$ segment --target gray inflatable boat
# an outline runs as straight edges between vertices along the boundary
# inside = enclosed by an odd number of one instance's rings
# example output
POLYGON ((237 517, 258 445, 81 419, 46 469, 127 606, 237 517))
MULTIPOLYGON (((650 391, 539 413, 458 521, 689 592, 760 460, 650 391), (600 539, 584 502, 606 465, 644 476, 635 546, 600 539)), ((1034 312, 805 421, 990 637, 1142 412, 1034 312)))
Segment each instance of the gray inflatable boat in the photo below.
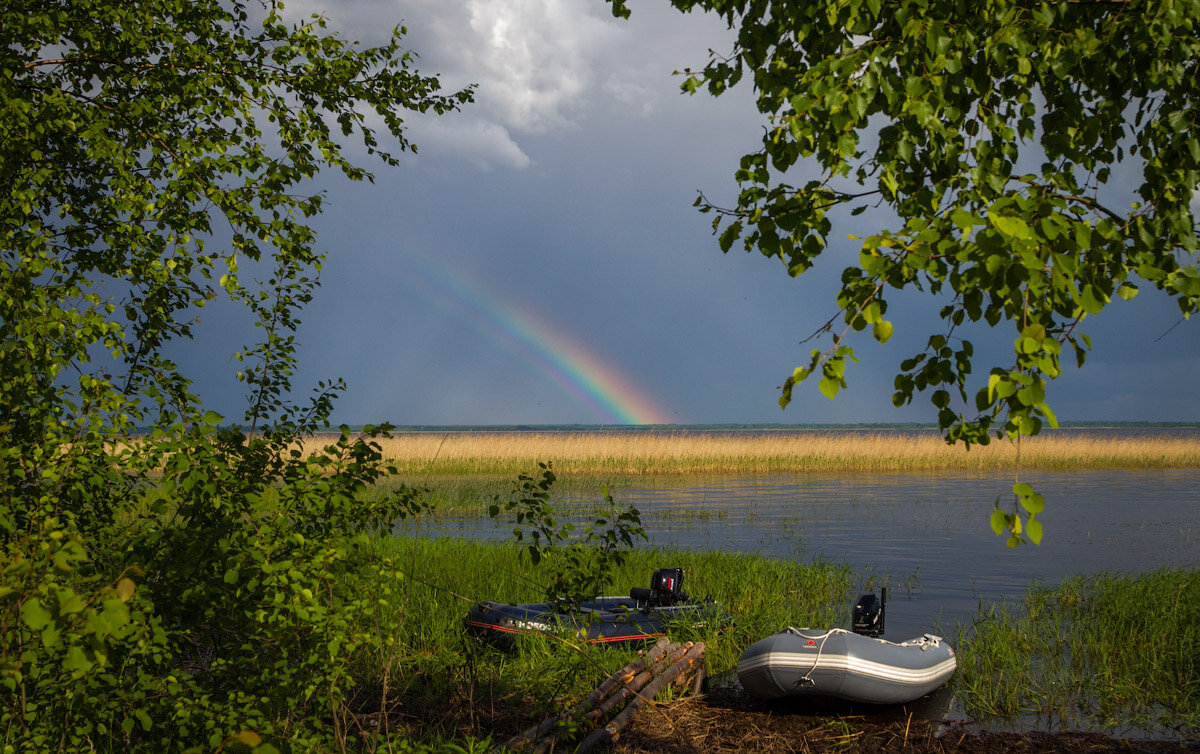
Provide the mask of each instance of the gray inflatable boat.
POLYGON ((945 683, 957 668, 954 650, 941 637, 930 634, 900 643, 883 640, 886 587, 877 601, 873 594, 863 595, 853 609, 853 632, 838 628, 825 630, 790 627, 755 643, 744 652, 736 669, 741 685, 752 695, 766 699, 788 696, 821 696, 878 704, 895 704, 909 702, 931 692, 945 683))
POLYGON ((753 644, 741 657, 737 669, 740 682, 749 693, 759 698, 776 698, 786 696, 826 696, 878 704, 896 704, 914 700, 942 686, 956 670, 954 650, 940 637, 929 634, 899 644, 837 628, 826 630, 789 628, 753 644))

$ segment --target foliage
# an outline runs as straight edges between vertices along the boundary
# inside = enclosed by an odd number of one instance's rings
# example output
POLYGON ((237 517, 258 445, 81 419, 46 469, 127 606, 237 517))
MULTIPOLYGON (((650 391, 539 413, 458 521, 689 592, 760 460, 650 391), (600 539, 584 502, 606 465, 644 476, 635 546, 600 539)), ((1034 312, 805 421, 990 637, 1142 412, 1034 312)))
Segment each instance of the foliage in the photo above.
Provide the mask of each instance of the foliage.
MULTIPOLYGON (((758 151, 743 156, 735 177, 741 189, 735 208, 720 208, 699 197, 700 211, 717 213, 713 224, 725 252, 737 243, 783 262, 791 276, 807 272, 826 249, 835 223, 870 209, 887 209, 885 226, 862 238, 857 264, 844 268, 836 301, 839 312, 820 329, 832 339, 827 350, 815 349, 783 384, 780 404, 786 407, 796 384, 813 376, 830 399, 846 385, 847 365, 856 359, 848 335, 868 328, 880 344, 891 339, 895 327, 886 317, 891 291, 921 290, 936 304, 946 328, 929 336, 925 348, 900 362, 892 401, 899 407, 926 391, 948 443, 987 444, 993 431, 997 437, 1029 435, 1057 422, 1046 398, 1047 381, 1059 377, 1064 350, 1082 367, 1091 345, 1081 326, 1116 298, 1131 299, 1147 284, 1174 298, 1184 318, 1200 307, 1194 198, 1200 179, 1196 62, 1200 57, 1200 4, 1194 0, 1083 2, 1068 0, 771 0, 670 0, 680 11, 714 10, 738 33, 732 54, 713 54, 703 70, 689 71, 683 89, 720 95, 750 75, 759 110, 770 119, 758 151), (986 384, 968 392, 976 354, 967 332, 975 322, 994 327, 1004 322, 1014 330, 1012 359, 989 367, 986 384)), ((1014 544, 1021 534, 1019 509, 1004 526, 1014 544)), ((609 0, 617 17, 630 15, 624 0, 609 0)))
POLYGON ((366 119, 373 111, 399 149, 412 149, 403 132, 404 111, 443 113, 471 100, 470 90, 443 96, 437 80, 417 74, 398 27, 388 45, 365 49, 326 32, 323 18, 288 26, 277 3, 259 5, 238 0, 150 0, 146 2, 15 0, 0 10, 0 639, 0 744, 7 751, 126 749, 334 748, 346 745, 351 660, 360 647, 393 641, 374 621, 398 576, 390 564, 372 559, 364 535, 419 509, 417 492, 400 485, 374 495, 367 488, 391 473, 374 438, 387 428, 342 435, 310 454, 303 440, 327 424, 341 382, 321 383, 306 405, 291 402, 298 311, 311 297, 323 259, 305 220, 321 210, 322 196, 298 193, 304 181, 332 168, 354 181, 371 176, 346 158, 339 139, 354 136, 387 164, 397 164, 366 119), (249 396, 241 430, 204 408, 173 360, 209 304, 245 309, 261 337, 234 355, 249 396), (346 591, 336 576, 351 565, 375 581, 371 590, 346 591))
POLYGON ((627 550, 632 549, 635 539, 647 539, 638 510, 631 506, 618 509, 608 491, 604 491, 605 508, 591 523, 585 524, 579 537, 574 536, 575 523, 558 521, 556 509, 550 502, 550 491, 556 477, 549 463, 539 463, 538 476, 520 475, 508 500, 501 505, 498 501, 489 506, 489 515, 495 519, 502 511, 513 513, 516 525, 512 533, 517 542, 528 542, 525 551, 535 567, 549 556, 555 573, 546 590, 546 598, 568 608, 602 593, 612 580, 614 569, 624 564, 627 550))

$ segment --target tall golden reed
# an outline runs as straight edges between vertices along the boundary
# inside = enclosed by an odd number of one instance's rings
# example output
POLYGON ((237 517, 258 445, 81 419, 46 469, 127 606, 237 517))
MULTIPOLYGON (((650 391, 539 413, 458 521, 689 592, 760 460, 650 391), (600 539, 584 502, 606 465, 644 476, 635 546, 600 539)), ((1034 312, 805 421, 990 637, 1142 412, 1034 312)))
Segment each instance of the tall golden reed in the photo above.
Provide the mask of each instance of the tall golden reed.
POLYGON ((1200 439, 1163 436, 1141 437, 1049 433, 1015 442, 994 439, 989 446, 948 446, 937 432, 850 432, 799 430, 754 433, 726 432, 483 432, 461 431, 404 433, 380 441, 384 456, 408 474, 447 475, 509 475, 532 469, 537 462, 552 462, 559 474, 584 475, 654 474, 658 475, 826 472, 1008 471, 1019 468, 1027 470, 1200 468, 1200 439))

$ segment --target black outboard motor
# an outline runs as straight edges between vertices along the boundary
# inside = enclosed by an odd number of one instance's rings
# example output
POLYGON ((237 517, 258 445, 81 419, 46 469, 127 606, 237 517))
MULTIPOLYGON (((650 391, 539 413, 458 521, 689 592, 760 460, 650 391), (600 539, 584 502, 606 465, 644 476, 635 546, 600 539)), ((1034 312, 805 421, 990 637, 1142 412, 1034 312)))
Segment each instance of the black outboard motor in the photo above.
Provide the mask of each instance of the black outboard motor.
POLYGON ((852 628, 855 633, 871 637, 879 637, 885 632, 885 619, 887 588, 883 587, 881 591, 881 596, 877 599, 874 593, 862 595, 854 606, 852 614, 852 628))
POLYGON ((688 601, 688 596, 682 591, 683 575, 683 568, 665 568, 654 571, 651 581, 651 585, 649 589, 634 587, 630 593, 631 598, 640 602, 646 602, 654 606, 669 606, 688 601))

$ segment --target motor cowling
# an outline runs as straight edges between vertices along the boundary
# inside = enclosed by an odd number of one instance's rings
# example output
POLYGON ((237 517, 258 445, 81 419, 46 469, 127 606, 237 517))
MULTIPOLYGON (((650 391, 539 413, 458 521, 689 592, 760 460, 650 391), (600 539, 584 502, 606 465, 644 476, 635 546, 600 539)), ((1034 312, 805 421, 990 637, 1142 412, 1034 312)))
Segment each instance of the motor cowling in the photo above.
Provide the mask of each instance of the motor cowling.
POLYGON ((688 601, 688 596, 682 590, 683 577, 684 573, 682 568, 663 568, 655 571, 652 576, 650 589, 636 588, 631 589, 631 597, 639 601, 643 601, 655 606, 669 606, 688 601))
POLYGON ((882 636, 885 630, 886 592, 886 587, 881 590, 881 596, 877 598, 874 593, 867 594, 860 596, 853 608, 852 615, 852 630, 858 634, 873 637, 882 636))

